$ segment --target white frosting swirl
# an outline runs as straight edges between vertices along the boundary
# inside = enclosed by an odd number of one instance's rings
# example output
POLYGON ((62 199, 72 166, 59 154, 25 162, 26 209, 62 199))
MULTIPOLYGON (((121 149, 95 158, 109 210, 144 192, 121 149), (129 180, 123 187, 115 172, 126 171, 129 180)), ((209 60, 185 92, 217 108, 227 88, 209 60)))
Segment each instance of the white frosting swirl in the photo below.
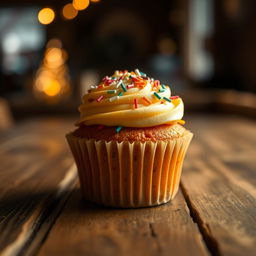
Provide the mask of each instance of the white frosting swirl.
POLYGON ((120 72, 116 71, 114 80, 105 77, 104 81, 99 86, 83 96, 83 102, 79 108, 81 114, 80 119, 76 124, 94 125, 98 124, 102 125, 111 126, 140 127, 147 127, 165 124, 170 124, 183 118, 184 106, 181 98, 170 99, 171 93, 170 88, 167 86, 156 85, 157 83, 151 79, 144 79, 140 76, 136 76, 133 72, 124 74, 120 72), (117 95, 121 93, 122 97, 117 95), (122 86, 120 86, 121 81, 122 79, 122 86))

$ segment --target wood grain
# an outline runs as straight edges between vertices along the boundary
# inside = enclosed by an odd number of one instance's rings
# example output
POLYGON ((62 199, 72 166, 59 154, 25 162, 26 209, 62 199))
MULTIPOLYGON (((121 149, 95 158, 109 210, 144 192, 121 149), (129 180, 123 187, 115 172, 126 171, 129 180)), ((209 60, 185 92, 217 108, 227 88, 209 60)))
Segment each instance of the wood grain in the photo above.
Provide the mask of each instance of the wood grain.
POLYGON ((68 203, 53 228, 46 242, 40 251, 39 255, 107 255, 170 255, 170 251, 177 255, 208 255, 208 254, 196 225, 193 223, 184 199, 180 192, 173 202, 158 207, 135 209, 116 209, 106 208, 83 202, 80 195, 80 191, 74 191, 68 201, 68 203))
POLYGON ((0 139, 1 143, 0 152, 1 165, 0 170, 0 255, 15 255, 19 253, 24 252, 31 246, 31 239, 36 239, 36 237, 42 237, 36 241, 38 245, 47 233, 70 192, 76 181, 76 170, 64 139, 64 134, 69 130, 70 121, 57 122, 49 119, 39 121, 29 122, 2 135, 0 139))
POLYGON ((198 224, 209 247, 214 255, 255 255, 256 233, 256 191, 255 146, 256 131, 254 123, 245 119, 229 118, 223 118, 219 117, 208 119, 198 119, 196 123, 192 125, 192 129, 199 132, 196 133, 187 158, 185 162, 185 171, 182 178, 182 188, 193 217, 198 224))
POLYGON ((255 121, 238 117, 206 115, 202 116, 192 116, 185 125, 191 129, 195 135, 184 164, 181 190, 173 202, 158 207, 138 209, 116 209, 106 208, 82 201, 77 183, 76 170, 63 134, 72 129, 73 120, 45 119, 31 120, 12 129, 0 136, 0 255, 8 256, 13 255, 104 255, 220 255, 231 256, 255 255, 256 233, 256 170, 255 166, 256 146, 256 136, 255 121))

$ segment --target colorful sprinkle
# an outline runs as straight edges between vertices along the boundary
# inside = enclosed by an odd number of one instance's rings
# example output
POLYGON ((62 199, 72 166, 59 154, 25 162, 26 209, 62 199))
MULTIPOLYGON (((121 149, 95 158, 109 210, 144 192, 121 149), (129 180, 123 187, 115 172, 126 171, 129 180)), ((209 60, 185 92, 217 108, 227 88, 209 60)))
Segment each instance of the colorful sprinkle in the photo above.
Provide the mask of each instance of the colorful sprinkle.
POLYGON ((90 86, 90 89, 96 89, 98 87, 96 86, 90 86))
POLYGON ((100 96, 95 100, 98 102, 99 102, 105 97, 102 95, 100 96))
POLYGON ((138 99, 136 97, 133 101, 134 105, 134 109, 137 109, 138 107, 138 99))
POLYGON ((109 85, 113 83, 115 81, 111 79, 108 80, 104 82, 108 85, 109 85))
POLYGON ((149 105, 153 103, 146 97, 141 98, 147 103, 148 103, 149 105))
POLYGON ((116 126, 116 132, 119 133, 123 127, 122 126, 118 126, 117 128, 116 126))
POLYGON ((120 81, 121 80, 125 77, 124 76, 123 74, 122 76, 120 76, 118 80, 120 81))
POLYGON ((163 99, 169 102, 171 102, 171 100, 169 98, 165 97, 163 97, 163 99))
POLYGON ((171 100, 176 99, 180 98, 178 97, 180 96, 171 96, 170 98, 171 100))
POLYGON ((123 83, 121 83, 121 86, 124 92, 127 92, 127 90, 123 83))
POLYGON ((145 77, 148 76, 144 73, 140 71, 141 76, 145 77))
POLYGON ((118 96, 122 96, 123 94, 123 92, 119 92, 118 95, 118 96))
POLYGON ((166 90, 161 88, 157 91, 161 93, 165 91, 166 90))
POLYGON ((107 92, 108 94, 112 94, 116 93, 116 90, 108 90, 107 92))
POLYGON ((120 98, 118 97, 120 96, 115 96, 108 99, 110 100, 108 101, 112 102, 120 98))
POLYGON ((156 87, 160 85, 160 81, 159 80, 155 80, 154 83, 155 88, 156 87))
POLYGON ((140 77, 132 77, 132 79, 135 83, 136 82, 142 81, 142 78, 140 77))
POLYGON ((116 83, 116 88, 117 88, 121 85, 122 81, 123 80, 119 80, 117 84, 116 83))
POLYGON ((110 77, 106 76, 102 79, 103 82, 107 82, 105 81, 109 80, 109 78, 110 77))
POLYGON ((154 94, 153 92, 154 96, 158 98, 159 99, 161 99, 161 97, 158 93, 154 92, 154 94))
POLYGON ((145 87, 145 83, 136 83, 136 86, 139 88, 144 88, 145 87))
POLYGON ((161 85, 162 89, 166 89, 166 86, 163 84, 161 85))
POLYGON ((135 69, 135 72, 137 76, 140 76, 141 75, 139 70, 137 69, 135 69))
POLYGON ((130 84, 126 86, 127 89, 134 88, 134 84, 130 84))

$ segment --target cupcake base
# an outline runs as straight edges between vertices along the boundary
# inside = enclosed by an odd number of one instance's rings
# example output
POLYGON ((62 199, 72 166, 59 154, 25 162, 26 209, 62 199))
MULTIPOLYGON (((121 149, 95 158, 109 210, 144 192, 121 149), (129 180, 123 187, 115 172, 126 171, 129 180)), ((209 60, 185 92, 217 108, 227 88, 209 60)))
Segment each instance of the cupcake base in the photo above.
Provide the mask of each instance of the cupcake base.
POLYGON ((171 140, 154 142, 149 141, 145 142, 130 142, 126 141, 122 142, 112 141, 109 142, 102 140, 97 141, 93 139, 88 139, 77 137, 70 133, 66 136, 77 165, 82 194, 86 200, 107 206, 129 208, 134 208, 150 206, 154 206, 166 203, 174 198, 178 190, 179 186, 183 160, 188 147, 193 135, 191 132, 187 131, 183 136, 171 140))

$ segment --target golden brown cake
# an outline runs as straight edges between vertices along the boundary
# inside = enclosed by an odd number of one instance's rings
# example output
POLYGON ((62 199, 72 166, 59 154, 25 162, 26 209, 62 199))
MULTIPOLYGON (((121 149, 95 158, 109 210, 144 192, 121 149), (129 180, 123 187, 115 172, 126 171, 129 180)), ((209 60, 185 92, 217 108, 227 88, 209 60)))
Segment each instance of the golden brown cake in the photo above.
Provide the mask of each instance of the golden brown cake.
POLYGON ((78 128, 66 136, 76 162, 83 196, 88 200, 108 206, 121 207, 141 207, 157 205, 168 202, 173 199, 178 190, 183 160, 189 144, 193 135, 181 125, 185 123, 181 119, 183 115, 183 103, 180 97, 171 95, 170 88, 147 76, 138 70, 134 72, 117 71, 110 77, 105 77, 98 86, 92 88, 83 98, 83 102, 79 109, 81 114, 80 119, 76 124, 78 128))

